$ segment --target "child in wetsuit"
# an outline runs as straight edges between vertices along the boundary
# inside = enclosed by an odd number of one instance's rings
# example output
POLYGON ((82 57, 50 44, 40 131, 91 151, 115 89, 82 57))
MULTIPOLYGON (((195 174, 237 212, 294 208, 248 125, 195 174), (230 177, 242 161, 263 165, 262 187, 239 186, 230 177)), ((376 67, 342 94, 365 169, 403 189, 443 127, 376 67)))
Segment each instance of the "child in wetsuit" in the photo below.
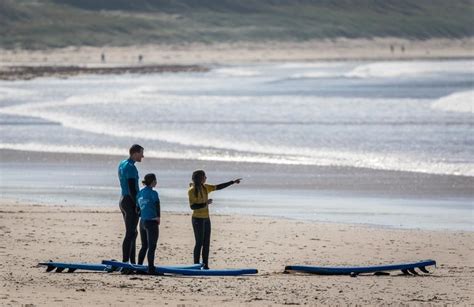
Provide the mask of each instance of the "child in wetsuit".
POLYGON ((142 246, 139 252, 138 263, 142 265, 146 254, 147 255, 148 265, 148 274, 155 274, 154 258, 159 234, 160 216, 160 202, 158 193, 153 188, 157 185, 156 175, 152 174, 147 174, 142 182, 146 186, 138 193, 137 200, 140 210, 140 225, 139 227, 142 246))
POLYGON ((209 269, 208 263, 210 243, 211 227, 208 206, 212 203, 212 199, 208 199, 208 194, 214 191, 223 189, 235 183, 240 184, 241 178, 216 185, 210 185, 205 183, 207 178, 205 172, 202 170, 198 170, 193 173, 192 178, 193 183, 189 187, 188 194, 190 206, 193 211, 192 222, 196 244, 194 248, 194 263, 197 264, 199 263, 201 251, 202 251, 203 269, 209 269))

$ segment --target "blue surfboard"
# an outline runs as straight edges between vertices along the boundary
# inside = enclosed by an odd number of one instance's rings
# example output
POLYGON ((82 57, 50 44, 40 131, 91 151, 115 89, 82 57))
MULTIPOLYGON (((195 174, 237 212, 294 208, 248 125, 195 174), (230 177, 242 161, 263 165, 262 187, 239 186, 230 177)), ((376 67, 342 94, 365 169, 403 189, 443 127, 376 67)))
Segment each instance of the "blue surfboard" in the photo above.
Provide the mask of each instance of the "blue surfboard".
POLYGON ((366 273, 373 273, 389 271, 400 270, 405 274, 410 274, 419 275, 415 270, 416 267, 425 273, 429 273, 426 269, 427 266, 436 266, 436 261, 430 259, 416 262, 395 264, 385 265, 369 266, 361 267, 324 267, 301 265, 293 265, 285 267, 285 271, 296 271, 324 275, 354 275, 366 273))
MULTIPOLYGON (((53 262, 42 262, 38 264, 42 266, 47 266, 46 272, 56 270, 56 272, 61 272, 65 270, 70 273, 71 273, 77 270, 99 271, 110 272, 116 270, 116 267, 110 265, 102 264, 78 263, 73 263, 53 262)), ((168 266, 164 266, 164 268, 175 268, 196 269, 200 269, 201 265, 199 264, 195 264, 191 265, 184 265, 168 266)))
MULTIPOLYGON (((118 268, 120 268, 125 267, 122 265, 130 264, 128 265, 133 265, 134 269, 137 270, 147 271, 149 266, 145 265, 134 264, 124 263, 119 261, 113 260, 103 260, 101 265, 105 265, 112 268, 114 271, 118 268)), ((163 265, 156 266, 157 268, 170 269, 185 269, 196 270, 200 270, 202 266, 202 264, 193 264, 189 265, 167 265, 163 266, 163 265)))
POLYGON ((46 266, 47 266, 46 272, 47 271, 48 272, 52 271, 56 269, 56 272, 61 272, 65 270, 65 269, 69 270, 66 272, 73 272, 76 270, 100 271, 111 271, 112 269, 111 267, 103 264, 76 263, 51 262, 42 262, 37 265, 46 266))
MULTIPOLYGON (((213 269, 207 270, 183 268, 179 268, 163 267, 158 266, 155 268, 157 273, 166 274, 182 275, 193 276, 234 276, 252 274, 257 274, 259 270, 253 269, 218 269, 220 270, 213 269)), ((140 271, 147 271, 148 267, 141 265, 136 265, 115 261, 104 260, 102 263, 113 267, 117 267, 140 271)))

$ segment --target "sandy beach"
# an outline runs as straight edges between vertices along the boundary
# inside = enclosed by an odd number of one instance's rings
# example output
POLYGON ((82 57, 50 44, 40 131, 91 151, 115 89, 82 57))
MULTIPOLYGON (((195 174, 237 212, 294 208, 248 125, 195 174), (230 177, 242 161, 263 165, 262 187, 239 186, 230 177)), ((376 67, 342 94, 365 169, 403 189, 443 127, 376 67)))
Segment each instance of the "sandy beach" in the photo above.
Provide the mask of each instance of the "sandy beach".
MULTIPOLYGON (((172 158, 146 157, 139 167, 140 175, 156 171, 164 209, 157 253, 158 264, 187 264, 191 263, 194 240, 185 194, 192 169, 206 169, 212 182, 223 182, 232 178, 244 177, 244 184, 219 194, 212 216, 211 268, 257 268, 260 274, 254 276, 230 277, 125 276, 117 273, 77 272, 73 273, 48 273, 36 263, 51 260, 56 261, 98 263, 104 259, 120 259, 124 227, 118 204, 117 163, 125 157, 127 147, 135 138, 111 136, 102 132, 74 129, 31 113, 31 116, 4 113, 2 129, 9 138, 0 150, 0 185, 2 196, 0 203, 0 274, 1 278, 0 305, 50 306, 75 305, 273 305, 473 305, 474 251, 472 225, 472 206, 474 177, 455 173, 439 173, 334 165, 299 165, 172 158), (285 265, 358 266, 418 261, 432 258, 439 264, 430 275, 406 276, 394 271, 390 276, 325 276, 283 273, 285 265), (124 148, 124 155, 113 152, 107 153, 108 148, 124 148), (217 213, 220 203, 224 213, 217 213), (350 222, 325 223, 333 220, 350 222)), ((65 77, 88 74, 156 73, 161 72, 200 71, 244 63, 342 61, 373 61, 473 59, 474 39, 412 41, 394 38, 325 40, 297 43, 152 45, 127 47, 74 47, 46 50, 0 50, 0 77, 5 87, 5 97, 17 92, 20 100, 30 92, 21 89, 23 81, 10 81, 50 76, 53 83, 65 77)), ((165 138, 163 142, 144 141, 145 147, 160 153, 170 141, 165 138)), ((69 94, 44 112, 53 112, 62 106, 68 115, 69 94)), ((468 120, 459 122, 450 120, 443 129, 471 125, 468 120)), ((429 118, 417 128, 437 126, 439 117, 429 118)), ((84 93, 75 94, 80 103, 92 97, 82 95, 91 89, 84 86, 84 93)), ((172 150, 196 152, 196 145, 172 150)), ((337 126, 330 123, 319 128, 321 133, 337 126)), ((214 87, 196 86, 212 99, 208 91, 214 87)), ((39 94, 52 85, 38 84, 39 94)), ((470 142, 463 134, 455 140, 464 140, 460 147, 470 142)), ((105 87, 102 93, 119 91, 105 87)), ((4 99, 6 107, 15 100, 4 99)), ((169 93, 182 93, 178 88, 169 93)), ((356 127, 355 122, 342 121, 356 127)), ((433 149, 444 147, 434 143, 433 149)))
MULTIPOLYGON (((35 205, 1 201, 0 209, 2 240, 0 248, 2 285, 0 292, 1 305, 51 306, 56 305, 159 305, 196 304, 200 305, 235 304, 269 305, 306 304, 344 305, 409 304, 471 305, 474 301, 472 282, 474 275, 473 232, 401 230, 349 225, 316 223, 259 217, 220 215, 213 215, 213 234, 211 248, 211 263, 213 268, 226 268, 253 267, 259 270, 258 276, 232 277, 176 277, 126 276, 115 273, 78 272, 74 273, 48 273, 35 265, 41 261, 99 262, 103 259, 119 258, 123 226, 119 209, 109 209, 35 205), (429 276, 404 276, 394 271, 390 276, 325 276, 298 274, 284 274, 283 269, 286 264, 339 265, 366 265, 427 259, 435 259, 438 265, 429 276)), ((159 264, 190 263, 193 241, 189 214, 163 213, 157 257, 159 264)))
MULTIPOLYGON (((211 67, 215 65, 229 65, 245 63, 328 61, 349 61, 380 60, 387 61, 422 59, 462 59, 474 57, 474 42, 473 38, 457 39, 442 39, 412 40, 396 38, 352 39, 341 38, 339 39, 311 40, 304 42, 221 43, 209 44, 196 43, 167 45, 150 45, 119 47, 72 47, 44 50, 0 49, 0 79, 8 80, 19 79, 28 79, 41 76, 56 76, 63 77, 67 75, 63 70, 50 70, 43 68, 50 66, 73 66, 68 68, 70 75, 93 73, 98 74, 117 73, 117 71, 110 71, 110 67, 129 67, 122 72, 136 72, 140 70, 145 74, 155 67, 154 72, 169 72, 165 65, 183 65, 183 67, 174 67, 171 71, 191 71, 186 65, 201 65, 205 67, 211 67), (28 71, 31 76, 25 75, 25 66, 31 67, 28 71), (157 70, 156 65, 162 66, 157 70), (130 65, 137 66, 131 69, 130 65)), ((196 69, 202 71, 204 67, 196 69)))
POLYGON ((412 40, 396 38, 351 39, 340 38, 338 39, 310 40, 303 42, 278 42, 272 41, 257 43, 248 43, 242 42, 205 44, 201 43, 150 45, 118 47, 113 46, 97 47, 72 47, 43 50, 0 50, 0 63, 11 65, 27 63, 40 63, 62 64, 69 63, 98 65, 139 63, 138 56, 142 55, 142 64, 222 64, 290 61, 343 60, 389 60, 412 59, 473 58, 474 42, 473 38, 457 39, 442 39, 412 40), (105 57, 105 63, 100 59, 103 53, 105 57))

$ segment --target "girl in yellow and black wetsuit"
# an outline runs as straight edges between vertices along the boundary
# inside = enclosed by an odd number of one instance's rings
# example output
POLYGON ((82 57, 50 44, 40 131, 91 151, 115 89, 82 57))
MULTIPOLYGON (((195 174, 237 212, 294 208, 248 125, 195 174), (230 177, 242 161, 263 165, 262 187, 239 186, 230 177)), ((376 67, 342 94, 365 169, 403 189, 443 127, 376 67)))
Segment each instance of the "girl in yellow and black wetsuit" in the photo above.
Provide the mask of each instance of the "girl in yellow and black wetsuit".
POLYGON ((235 183, 240 184, 241 178, 233 180, 228 182, 215 185, 206 184, 206 173, 202 170, 195 170, 192 175, 192 183, 188 191, 188 194, 190 206, 193 211, 192 222, 196 244, 194 248, 194 263, 196 264, 200 263, 200 255, 202 250, 203 269, 209 269, 208 263, 211 231, 211 222, 210 222, 208 206, 212 203, 212 199, 207 198, 210 192, 223 189, 235 183))

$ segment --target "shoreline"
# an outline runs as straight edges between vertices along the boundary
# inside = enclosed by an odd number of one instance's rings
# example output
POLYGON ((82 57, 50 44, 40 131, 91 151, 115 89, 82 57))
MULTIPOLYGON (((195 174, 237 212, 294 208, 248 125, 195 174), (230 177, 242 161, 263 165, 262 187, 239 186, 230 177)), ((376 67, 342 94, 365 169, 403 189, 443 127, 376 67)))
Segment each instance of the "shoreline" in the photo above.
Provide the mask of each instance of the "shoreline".
MULTIPOLYGON (((470 233, 474 234, 474 229, 451 229, 447 228, 433 229, 427 229, 418 227, 410 228, 406 228, 394 226, 365 223, 344 222, 330 221, 324 221, 284 216, 277 216, 261 214, 231 213, 219 213, 213 212, 211 217, 224 218, 237 217, 243 219, 263 219, 275 221, 280 221, 293 223, 297 223, 334 226, 343 227, 360 228, 370 230, 393 231, 422 232, 445 233, 455 234, 464 233, 470 233)), ((5 198, 0 201, 0 208, 8 204, 14 204, 23 208, 24 212, 26 209, 33 208, 33 210, 26 210, 31 213, 46 212, 55 213, 54 209, 63 210, 72 213, 110 213, 114 214, 120 211, 118 205, 112 205, 107 207, 99 206, 88 206, 81 204, 71 204, 67 205, 50 203, 34 203, 12 198, 5 198), (40 209, 38 212, 34 211, 34 208, 40 209)), ((160 211, 167 215, 186 216, 190 216, 191 212, 185 211, 165 210, 160 211)), ((0 213, 12 213, 16 210, 6 210, 0 209, 0 213)))
MULTIPOLYGON (((217 214, 239 214, 247 216, 265 216, 271 218, 288 218, 295 221, 324 222, 353 225, 364 224, 374 228, 382 227, 391 229, 460 230, 472 231, 472 225, 468 216, 472 208, 470 200, 474 198, 472 187, 474 178, 444 175, 437 175, 340 167, 326 167, 281 165, 145 158, 138 167, 141 175, 151 172, 158 174, 159 190, 164 205, 163 210, 171 212, 187 212, 186 193, 192 169, 205 169, 211 183, 223 182, 232 177, 243 177, 245 183, 215 195, 216 205, 212 211, 217 214)), ((14 201, 53 205, 62 204, 68 207, 96 207, 111 208, 117 205, 119 192, 116 180, 116 165, 124 157, 114 156, 26 152, 1 149, 0 171, 6 179, 1 185, 3 197, 14 201), (29 178, 23 177, 26 171, 29 178)))
POLYGON ((132 74, 153 74, 157 73, 208 72, 209 68, 197 65, 139 65, 135 66, 92 67, 84 66, 4 66, 0 71, 0 80, 8 81, 21 80, 30 80, 35 78, 48 77, 55 77, 60 78, 73 77, 81 75, 109 75, 132 74))
MULTIPOLYGON (((198 64, 131 64, 123 65, 119 64, 111 65, 91 64, 87 63, 83 64, 78 64, 70 63, 45 65, 45 63, 18 63, 15 65, 7 65, 0 63, 0 81, 26 81, 38 78, 59 78, 64 79, 90 75, 111 75, 134 74, 144 75, 151 74, 178 73, 205 73, 211 71, 214 67, 225 66, 227 65, 222 63, 198 64)), ((474 60, 474 52, 472 56, 448 57, 432 57, 428 58, 424 57, 396 58, 355 58, 317 59, 307 59, 277 60, 265 62, 260 62, 248 61, 244 63, 234 63, 230 65, 240 64, 244 64, 292 62, 305 62, 309 63, 320 62, 347 62, 351 61, 358 62, 383 61, 385 62, 410 61, 449 61, 474 60)))
MULTIPOLYGON (((323 184, 324 177, 336 177, 340 185, 348 187, 346 180, 353 180, 353 176, 359 177, 359 180, 368 179, 374 176, 382 176, 383 181, 388 181, 399 178, 401 183, 405 180, 416 180, 405 185, 404 193, 417 191, 408 188, 417 181, 429 181, 422 184, 431 184, 443 182, 449 190, 454 189, 455 193, 450 193, 446 196, 474 197, 474 192, 469 188, 474 182, 474 177, 465 175, 440 174, 395 170, 388 170, 349 166, 307 165, 277 164, 254 162, 215 161, 209 160, 145 157, 140 168, 191 172, 196 167, 206 169, 210 172, 216 172, 221 171, 225 173, 233 172, 241 174, 245 172, 265 173, 274 174, 282 173, 287 175, 291 173, 297 173, 305 176, 304 180, 291 183, 291 180, 298 180, 294 177, 289 180, 269 180, 273 178, 264 178, 258 181, 258 188, 272 188, 276 189, 284 187, 299 189, 316 188, 315 184, 323 184), (347 176, 352 178, 344 178, 347 176)), ((125 150, 123 155, 109 154, 81 153, 49 152, 34 151, 0 148, 1 162, 8 163, 21 162, 42 164, 43 163, 70 163, 87 166, 87 164, 96 165, 107 165, 115 170, 116 163, 127 155, 125 150)), ((350 184, 353 188, 346 191, 353 192, 367 184, 367 182, 351 182, 350 184)), ((428 189, 433 195, 442 196, 444 191, 440 191, 441 186, 437 186, 436 189, 428 189)), ((384 185, 388 182, 372 182, 376 184, 384 185)), ((416 193, 407 196, 426 195, 416 193)), ((418 190, 423 186, 417 186, 418 190)), ((340 188, 334 191, 340 192, 340 188)))
MULTIPOLYGON (((32 304, 40 306, 84 304, 88 305, 225 304, 277 305, 296 304, 417 304, 421 303, 452 304, 471 304, 474 299, 470 286, 474 275, 471 249, 474 233, 465 231, 457 232, 413 230, 379 229, 362 226, 341 225, 233 215, 212 215, 213 229, 210 264, 212 268, 256 268, 260 272, 254 276, 228 277, 183 277, 130 275, 126 276, 116 273, 77 272, 73 273, 45 273, 43 268, 36 267, 37 263, 49 260, 69 262, 99 263, 103 259, 120 258, 123 222, 120 211, 99 209, 81 210, 59 207, 16 205, 2 201, 0 207, 5 248, 0 251, 5 260, 0 268, 4 286, 0 290, 0 302, 5 305, 32 304), (389 276, 362 275, 358 277, 297 274, 283 274, 284 265, 359 266, 405 262, 429 258, 436 260, 437 266, 430 274, 419 276, 404 276, 399 272, 391 272, 389 276)), ((157 252, 157 264, 185 264, 190 262, 194 242, 189 214, 163 213, 157 252)))
MULTIPOLYGON (((227 65, 280 62, 354 61, 385 61, 474 59, 474 38, 452 39, 411 40, 396 38, 350 39, 330 39, 312 40, 304 42, 277 42, 271 41, 259 43, 249 43, 245 42, 208 44, 198 43, 167 45, 149 45, 118 47, 109 46, 97 47, 84 47, 73 46, 59 49, 33 50, 0 49, 0 72, 5 71, 12 76, 1 77, 5 72, 0 74, 0 80, 15 80, 15 69, 22 67, 32 70, 42 67, 48 67, 48 70, 53 71, 65 66, 73 67, 67 76, 75 75, 80 71, 99 73, 114 73, 112 68, 123 70, 134 70, 138 73, 148 73, 151 67, 157 67, 151 72, 179 72, 187 70, 186 66, 198 66, 195 71, 205 71, 214 65, 227 65), (175 69, 165 70, 165 66, 175 66, 175 69)), ((61 77, 66 75, 53 75, 61 77)))

